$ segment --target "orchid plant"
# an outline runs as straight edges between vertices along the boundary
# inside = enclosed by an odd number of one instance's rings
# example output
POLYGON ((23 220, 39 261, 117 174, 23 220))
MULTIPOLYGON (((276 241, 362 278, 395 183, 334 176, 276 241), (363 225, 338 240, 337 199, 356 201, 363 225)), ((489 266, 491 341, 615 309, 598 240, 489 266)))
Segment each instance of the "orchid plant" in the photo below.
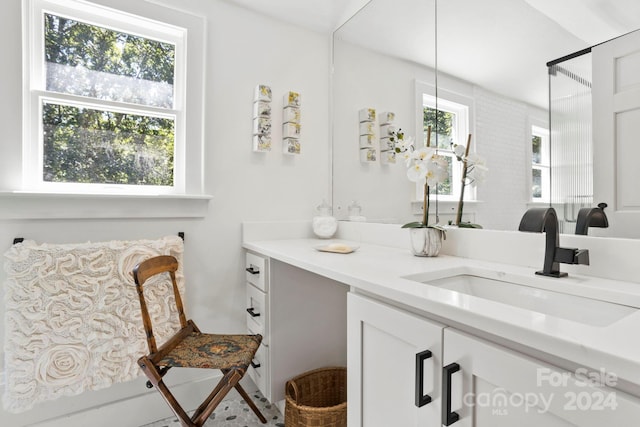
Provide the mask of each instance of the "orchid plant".
POLYGON ((455 225, 462 228, 482 228, 482 226, 468 222, 462 222, 462 216, 464 204, 464 192, 467 185, 475 186, 478 183, 484 181, 488 169, 484 158, 474 153, 469 152, 471 141, 471 134, 469 134, 466 146, 456 144, 452 144, 453 152, 459 162, 460 160, 463 164, 462 169, 461 188, 456 217, 455 225))
POLYGON ((438 225, 429 225, 428 219, 429 211, 429 187, 434 186, 439 182, 445 181, 448 176, 447 168, 448 164, 445 158, 437 153, 436 149, 430 146, 431 130, 429 126, 427 134, 427 141, 425 146, 416 149, 413 137, 405 137, 401 129, 394 133, 391 137, 395 145, 395 152, 403 155, 407 168, 407 176, 410 181, 415 182, 420 182, 424 180, 423 216, 421 221, 408 223, 402 226, 402 228, 432 228, 443 229, 438 225))

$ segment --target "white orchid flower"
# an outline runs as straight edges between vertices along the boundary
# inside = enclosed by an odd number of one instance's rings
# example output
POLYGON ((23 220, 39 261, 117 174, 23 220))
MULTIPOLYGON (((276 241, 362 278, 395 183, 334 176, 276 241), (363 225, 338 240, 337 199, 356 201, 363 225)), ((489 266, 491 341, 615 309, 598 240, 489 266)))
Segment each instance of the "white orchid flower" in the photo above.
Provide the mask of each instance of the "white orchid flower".
POLYGON ((482 166, 486 169, 488 170, 486 167, 486 160, 481 156, 475 153, 470 153, 468 157, 467 158, 467 164, 470 165, 478 165, 482 166))
POLYGON ((448 168, 448 163, 445 157, 443 156, 434 155, 432 159, 433 162, 435 163, 446 172, 448 168))
POLYGON ((448 176, 447 169, 443 168, 435 161, 427 162, 427 168, 426 166, 427 171, 425 177, 429 186, 435 186, 439 182, 445 181, 448 176))
POLYGON ((466 149, 463 145, 455 144, 453 148, 453 151, 456 157, 456 158, 461 159, 463 158, 465 153, 466 149))
POLYGON ((397 142, 397 146, 401 151, 405 151, 410 150, 414 143, 414 138, 410 136, 405 139, 401 139, 397 142))
POLYGON ((467 176, 468 179, 471 180, 471 184, 474 185, 484 182, 488 169, 488 168, 483 165, 479 164, 472 165, 472 167, 468 169, 467 176))
POLYGON ((412 152, 408 151, 401 152, 403 157, 402 157, 405 162, 407 168, 408 167, 409 168, 412 164, 413 160, 412 156, 412 152))
POLYGON ((414 159, 418 161, 425 161, 426 159, 430 159, 436 154, 435 149, 434 149, 430 147, 421 147, 413 152, 412 155, 413 159, 414 159))
POLYGON ((412 165, 408 168, 407 172, 407 176, 409 180, 413 182, 417 182, 425 178, 428 171, 427 166, 424 162, 418 161, 414 161, 412 165))

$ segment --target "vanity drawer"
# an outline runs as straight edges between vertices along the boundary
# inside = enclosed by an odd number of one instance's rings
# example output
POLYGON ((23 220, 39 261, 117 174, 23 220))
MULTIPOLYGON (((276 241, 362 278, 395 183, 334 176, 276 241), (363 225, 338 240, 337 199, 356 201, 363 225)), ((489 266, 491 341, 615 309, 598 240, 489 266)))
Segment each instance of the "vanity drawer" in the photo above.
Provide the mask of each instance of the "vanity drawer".
POLYGON ((263 342, 267 342, 266 331, 267 315, 266 294, 252 285, 247 283, 246 288, 246 310, 247 312, 246 316, 247 328, 251 330, 254 334, 261 334, 263 337, 263 342))
POLYGON ((269 362, 269 348, 261 343, 252 362, 248 369, 247 373, 264 396, 267 396, 267 377, 269 370, 268 364, 269 362))
POLYGON ((267 282, 266 278, 267 274, 266 268, 267 264, 266 259, 260 256, 250 253, 246 253, 245 264, 246 280, 263 291, 267 292, 267 282))

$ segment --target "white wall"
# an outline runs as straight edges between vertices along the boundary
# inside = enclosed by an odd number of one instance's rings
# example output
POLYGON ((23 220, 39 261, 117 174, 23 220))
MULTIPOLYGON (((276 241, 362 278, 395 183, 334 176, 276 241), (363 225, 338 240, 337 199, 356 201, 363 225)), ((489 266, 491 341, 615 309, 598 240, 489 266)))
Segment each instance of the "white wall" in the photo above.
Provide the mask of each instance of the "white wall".
MULTIPOLYGON (((9 247, 14 237, 18 236, 45 242, 75 242, 120 239, 152 238, 185 231, 185 273, 187 281, 187 312, 203 330, 214 332, 244 332, 244 264, 241 243, 241 222, 248 220, 274 220, 310 218, 316 205, 329 196, 329 139, 328 124, 329 41, 328 37, 265 17, 219 0, 164 0, 166 4, 189 8, 190 12, 205 16, 208 25, 205 118, 205 192, 213 196, 205 216, 197 218, 25 219, 0 216, 0 251, 9 247), (270 84, 273 91, 273 150, 269 153, 252 153, 251 145, 253 89, 258 84, 270 84), (282 95, 290 89, 302 94, 302 153, 296 157, 282 155, 280 146, 282 95)), ((0 15, 0 36, 5 42, 0 79, 1 159, 20 152, 21 118, 21 0, 3 2, 3 11, 0 15)), ((142 412, 118 400, 146 391, 141 381, 134 382, 45 404, 20 416, 0 412, 0 425, 17 426, 111 402, 120 409, 117 420, 102 417, 92 420, 92 425, 139 425, 132 421, 142 412)), ((168 407, 155 395, 158 411, 150 416, 155 419, 170 415, 168 407)), ((0 173, 0 188, 5 188, 15 177, 0 173)), ((11 206, 0 206, 0 212, 11 212, 11 206)), ((5 272, 1 271, 0 282, 5 280, 5 272)), ((0 199, 0 203, 7 204, 9 199, 0 199)), ((37 203, 46 206, 46 198, 37 203)))
POLYGON ((477 185, 477 205, 476 221, 486 229, 509 230, 516 231, 521 218, 530 202, 531 176, 531 127, 533 123, 547 123, 546 112, 541 109, 513 100, 478 87, 474 87, 473 96, 475 100, 475 115, 476 119, 474 143, 477 144, 477 152, 487 160, 488 171, 485 181, 477 185))
MULTIPOLYGON (((362 214, 372 221, 407 222, 412 221, 410 201, 415 198, 415 185, 407 179, 405 162, 398 158, 396 164, 384 165, 379 161, 361 164, 359 157, 359 127, 358 110, 365 108, 375 108, 377 113, 395 112, 394 127, 402 129, 406 136, 416 136, 416 120, 415 79, 431 84, 435 83, 433 71, 417 64, 383 55, 339 40, 334 47, 334 75, 333 80, 334 114, 333 128, 334 140, 333 152, 334 164, 334 211, 339 218, 346 218, 347 206, 355 199, 363 208, 362 214)), ((376 141, 376 149, 379 156, 379 146, 376 141)), ((376 139, 379 135, 379 127, 376 131, 376 139)))

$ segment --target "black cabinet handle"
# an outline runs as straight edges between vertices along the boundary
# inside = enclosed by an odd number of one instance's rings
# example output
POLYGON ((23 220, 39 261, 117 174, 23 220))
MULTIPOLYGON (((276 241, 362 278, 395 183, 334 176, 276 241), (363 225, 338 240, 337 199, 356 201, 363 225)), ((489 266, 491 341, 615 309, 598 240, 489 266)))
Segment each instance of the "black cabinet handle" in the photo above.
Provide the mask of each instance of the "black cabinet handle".
POLYGON ((259 268, 254 268, 253 264, 252 266, 246 268, 245 270, 249 273, 253 275, 261 274, 259 268))
POLYGON ((455 362, 443 367, 443 397, 444 401, 442 407, 442 423, 446 426, 453 424, 459 420, 459 415, 455 412, 451 412, 451 380, 452 374, 460 370, 460 365, 455 362))
POLYGON ((250 363, 253 368, 255 369, 260 367, 262 365, 259 363, 254 363, 253 359, 250 363))
POLYGON ((432 353, 428 350, 424 351, 416 354, 415 377, 415 405, 419 408, 431 402, 432 398, 428 395, 424 394, 424 361, 432 357, 432 353))
POLYGON ((259 317, 260 315, 260 313, 257 313, 253 310, 255 310, 252 306, 251 308, 247 308, 246 311, 253 317, 259 317))

